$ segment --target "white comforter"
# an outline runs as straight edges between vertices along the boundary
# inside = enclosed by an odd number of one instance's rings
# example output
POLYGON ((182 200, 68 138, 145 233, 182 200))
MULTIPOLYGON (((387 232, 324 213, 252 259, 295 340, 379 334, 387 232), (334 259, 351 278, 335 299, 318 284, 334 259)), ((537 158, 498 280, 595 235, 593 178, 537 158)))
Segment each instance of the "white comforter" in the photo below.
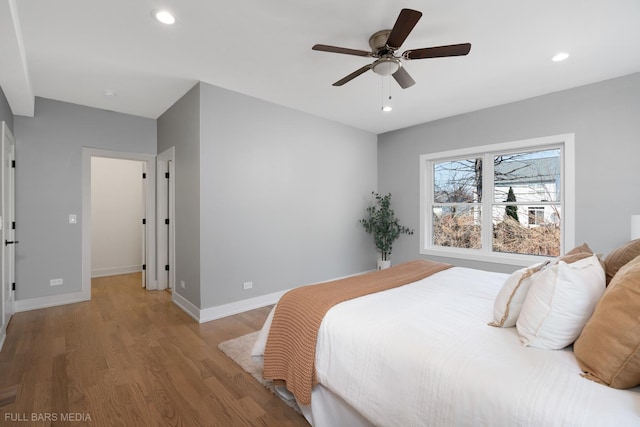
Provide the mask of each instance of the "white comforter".
MULTIPOLYGON (((583 379, 571 349, 552 351, 525 347, 521 344, 515 328, 495 328, 487 325, 492 319, 494 298, 508 275, 455 267, 411 284, 342 303, 329 310, 322 323, 317 343, 316 366, 319 382, 375 425, 388 426, 640 426, 640 389, 617 390, 583 379)), ((260 353, 260 339, 253 352, 260 353)))

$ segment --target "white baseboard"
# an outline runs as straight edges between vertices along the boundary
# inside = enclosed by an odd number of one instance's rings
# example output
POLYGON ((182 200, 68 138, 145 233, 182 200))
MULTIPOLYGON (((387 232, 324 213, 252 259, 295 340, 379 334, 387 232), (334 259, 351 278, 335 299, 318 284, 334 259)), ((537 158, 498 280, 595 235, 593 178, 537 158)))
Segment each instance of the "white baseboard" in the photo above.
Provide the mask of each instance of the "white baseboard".
POLYGON ((289 290, 284 290, 269 294, 239 301, 218 306, 206 308, 207 309, 200 310, 200 317, 199 322, 202 323, 218 319, 236 314, 255 309, 274 304, 289 290))
POLYGON ((282 295, 289 290, 285 290, 270 294, 256 297, 240 301, 204 309, 199 309, 189 301, 174 291, 172 295, 173 302, 177 305, 191 317, 199 323, 207 322, 262 307, 276 303, 282 295))
POLYGON ((172 299, 173 303, 177 305, 191 317, 195 320, 200 323, 200 309, 198 308, 189 301, 177 293, 174 288, 172 295, 172 299))
POLYGON ((79 292, 74 292, 50 296, 33 298, 29 299, 15 301, 15 312, 21 312, 44 308, 80 302, 88 301, 91 299, 90 292, 78 291, 79 292))
POLYGON ((92 278, 103 277, 117 275, 135 273, 142 271, 142 265, 133 265, 131 266, 127 266, 104 268, 96 269, 92 270, 91 275, 92 278))
MULTIPOLYGON (((217 306, 200 309, 174 291, 173 294, 173 302, 181 308, 195 320, 201 323, 207 322, 236 314, 271 305, 276 303, 280 297, 291 289, 288 289, 272 293, 243 300, 217 306)), ((369 270, 364 272, 359 273, 325 281, 327 282, 341 279, 366 273, 375 270, 369 270)))

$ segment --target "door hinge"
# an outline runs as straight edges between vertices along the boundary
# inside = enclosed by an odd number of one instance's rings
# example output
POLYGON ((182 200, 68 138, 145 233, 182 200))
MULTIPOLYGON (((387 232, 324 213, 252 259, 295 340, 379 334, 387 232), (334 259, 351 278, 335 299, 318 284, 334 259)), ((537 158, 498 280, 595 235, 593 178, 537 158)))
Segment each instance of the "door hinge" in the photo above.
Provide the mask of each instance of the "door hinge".
POLYGON ((14 291, 16 290, 16 283, 14 282, 13 281, 11 290, 14 291))
POLYGON ((142 268, 143 271, 146 270, 146 264, 144 264, 143 263, 142 268))
POLYGON ((142 224, 145 225, 146 225, 146 218, 143 218, 142 220, 142 224))
POLYGON ((142 173, 142 178, 145 179, 146 179, 147 175, 146 173, 142 173))
POLYGON ((168 172, 165 173, 165 178, 168 179, 170 178, 170 173, 168 172))
POLYGON ((16 162, 17 161, 13 160, 11 162, 11 167, 14 168, 16 167, 16 162))
POLYGON ((168 225, 170 224, 170 221, 168 217, 166 220, 165 218, 165 224, 168 225))
POLYGON ((170 266, 168 265, 169 264, 165 265, 165 270, 168 271, 170 270, 170 266))
POLYGON ((15 230, 16 228, 16 222, 14 221, 12 221, 12 229, 15 230))

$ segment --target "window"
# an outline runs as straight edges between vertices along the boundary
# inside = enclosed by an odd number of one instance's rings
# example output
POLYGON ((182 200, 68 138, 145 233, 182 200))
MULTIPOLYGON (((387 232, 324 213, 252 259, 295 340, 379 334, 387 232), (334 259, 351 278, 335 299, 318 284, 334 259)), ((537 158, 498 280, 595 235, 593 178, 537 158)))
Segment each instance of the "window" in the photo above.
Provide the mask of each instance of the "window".
MULTIPOLYGON (((543 225, 545 216, 544 213, 544 207, 529 207, 528 214, 528 225, 534 226, 535 225, 543 225)), ((554 219, 555 221, 555 216, 554 219)))
POLYGON ((573 246, 573 219, 574 155, 573 134, 547 137, 421 156, 421 253, 524 265, 544 257, 560 256, 566 246, 573 246))

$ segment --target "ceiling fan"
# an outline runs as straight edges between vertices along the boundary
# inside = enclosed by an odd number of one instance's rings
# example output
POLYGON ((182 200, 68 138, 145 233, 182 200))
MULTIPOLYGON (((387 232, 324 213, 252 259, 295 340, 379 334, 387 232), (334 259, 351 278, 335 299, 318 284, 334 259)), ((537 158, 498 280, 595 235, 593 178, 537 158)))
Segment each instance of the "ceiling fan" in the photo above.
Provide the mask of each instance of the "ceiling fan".
POLYGON ((384 76, 392 75, 398 84, 405 89, 415 84, 415 82, 402 65, 401 59, 408 60, 468 55, 472 44, 467 43, 424 48, 404 51, 400 56, 396 55, 397 51, 413 29, 423 14, 419 11, 408 9, 402 9, 392 29, 379 31, 373 34, 368 41, 372 51, 345 48, 321 44, 317 44, 312 47, 313 50, 376 58, 374 62, 364 66, 334 83, 333 86, 341 86, 371 69, 377 74, 384 76))

